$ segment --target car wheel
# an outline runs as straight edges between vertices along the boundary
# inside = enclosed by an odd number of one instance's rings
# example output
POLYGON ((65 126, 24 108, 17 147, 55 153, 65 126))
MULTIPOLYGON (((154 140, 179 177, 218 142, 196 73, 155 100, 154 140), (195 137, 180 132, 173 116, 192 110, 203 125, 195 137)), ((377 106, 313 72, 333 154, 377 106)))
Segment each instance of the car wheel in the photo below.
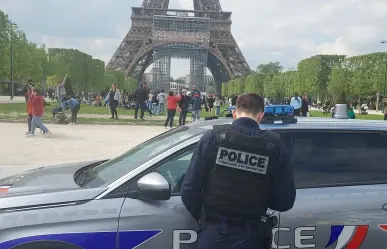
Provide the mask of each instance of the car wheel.
POLYGON ((11 249, 82 249, 82 248, 72 244, 64 242, 52 241, 39 241, 35 242, 32 242, 19 245, 9 248, 11 249))

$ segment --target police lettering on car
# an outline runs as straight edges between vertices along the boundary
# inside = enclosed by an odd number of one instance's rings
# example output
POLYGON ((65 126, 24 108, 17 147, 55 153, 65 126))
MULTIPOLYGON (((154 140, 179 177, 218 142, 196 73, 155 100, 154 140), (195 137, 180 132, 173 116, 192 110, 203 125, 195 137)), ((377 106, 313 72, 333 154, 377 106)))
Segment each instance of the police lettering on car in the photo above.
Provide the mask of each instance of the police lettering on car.
POLYGON ((272 222, 275 216, 269 218, 266 214, 268 208, 278 211, 287 211, 293 207, 295 199, 295 189, 292 169, 288 163, 289 159, 288 152, 279 135, 273 132, 259 129, 259 123, 264 115, 264 98, 251 92, 238 97, 233 115, 234 120, 232 124, 216 126, 211 130, 206 132, 199 141, 184 179, 181 189, 181 198, 187 209, 201 226, 200 233, 197 240, 199 249, 236 248, 271 248, 272 222))

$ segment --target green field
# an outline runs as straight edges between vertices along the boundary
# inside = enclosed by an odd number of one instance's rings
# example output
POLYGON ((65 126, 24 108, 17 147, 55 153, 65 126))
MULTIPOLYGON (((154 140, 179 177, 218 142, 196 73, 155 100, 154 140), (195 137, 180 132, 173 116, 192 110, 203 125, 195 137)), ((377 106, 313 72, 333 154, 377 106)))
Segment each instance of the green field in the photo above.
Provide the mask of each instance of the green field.
MULTIPOLYGON (((156 115, 149 117, 148 112, 145 112, 145 121, 138 120, 134 120, 134 110, 125 110, 121 108, 118 109, 119 120, 109 120, 110 115, 105 107, 94 107, 82 104, 78 115, 80 123, 111 124, 127 124, 150 125, 163 125, 166 116, 156 115)), ((12 103, 10 104, 0 104, 0 121, 5 122, 24 122, 26 115, 26 103, 12 103)), ((57 106, 57 102, 52 102, 50 106, 46 106, 46 114, 44 117, 45 122, 49 123, 54 122, 51 115, 52 109, 57 106)), ((356 119, 373 120, 383 120, 383 115, 370 114, 362 115, 356 113, 356 119)), ((318 117, 331 118, 331 115, 325 115, 320 111, 310 111, 311 117, 318 117)), ((203 113, 202 116, 208 116, 210 113, 203 113)), ((189 115, 186 121, 190 121, 189 115)), ((178 119, 175 116, 175 121, 178 119)))
MULTIPOLYGON (((357 111, 355 111, 356 119, 369 120, 383 120, 383 115, 371 114, 360 115, 357 111)), ((325 115, 321 112, 323 111, 318 111, 312 110, 314 111, 310 111, 310 115, 313 117, 320 117, 331 118, 331 114, 325 115)))

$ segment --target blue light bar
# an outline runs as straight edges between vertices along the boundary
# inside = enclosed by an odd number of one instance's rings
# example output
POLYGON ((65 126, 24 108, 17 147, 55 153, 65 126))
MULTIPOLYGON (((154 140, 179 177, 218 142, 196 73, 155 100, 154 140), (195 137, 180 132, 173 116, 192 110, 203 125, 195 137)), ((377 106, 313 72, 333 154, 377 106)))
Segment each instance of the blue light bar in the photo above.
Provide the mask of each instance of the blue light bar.
POLYGON ((268 105, 270 106, 265 106, 264 112, 265 110, 265 116, 290 116, 288 115, 293 116, 294 112, 294 108, 292 106, 288 105, 268 105))
MULTIPOLYGON (((297 123, 297 119, 294 118, 294 109, 292 106, 288 105, 269 105, 264 107, 264 117, 262 121, 262 123, 268 124, 273 123, 276 121, 281 121, 284 123, 297 123)), ((224 112, 228 112, 230 114, 226 116, 231 116, 231 112, 237 108, 234 106, 228 106, 224 112)))

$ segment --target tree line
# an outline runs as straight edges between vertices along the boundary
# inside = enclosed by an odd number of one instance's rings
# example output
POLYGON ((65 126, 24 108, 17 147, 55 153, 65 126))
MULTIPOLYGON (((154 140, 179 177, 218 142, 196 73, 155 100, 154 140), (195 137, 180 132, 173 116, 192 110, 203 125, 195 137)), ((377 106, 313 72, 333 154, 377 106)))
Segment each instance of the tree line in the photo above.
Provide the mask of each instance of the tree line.
POLYGON ((52 48, 48 48, 43 44, 40 46, 28 40, 25 33, 14 23, 10 19, 5 13, 0 10, 0 94, 10 94, 10 81, 16 82, 15 88, 20 88, 25 87, 28 82, 32 82, 44 89, 54 87, 58 82, 62 82, 66 74, 69 74, 65 85, 70 94, 76 95, 90 90, 97 92, 106 91, 106 88, 110 88, 112 83, 116 83, 118 87, 124 90, 131 91, 137 87, 137 80, 130 78, 125 78, 124 72, 112 71, 105 71, 105 63, 101 60, 92 58, 92 56, 75 49, 52 48))
POLYGON ((320 99, 320 101, 335 100, 339 98, 352 99, 356 100, 364 97, 373 96, 379 96, 384 94, 386 90, 387 57, 387 53, 379 52, 350 57, 343 55, 316 55, 299 62, 296 69, 285 71, 279 62, 259 65, 256 71, 247 76, 234 79, 222 85, 222 96, 229 96, 246 92, 254 92, 262 94, 279 102, 286 98, 293 96, 295 93, 302 94, 306 91, 315 100, 320 99))

